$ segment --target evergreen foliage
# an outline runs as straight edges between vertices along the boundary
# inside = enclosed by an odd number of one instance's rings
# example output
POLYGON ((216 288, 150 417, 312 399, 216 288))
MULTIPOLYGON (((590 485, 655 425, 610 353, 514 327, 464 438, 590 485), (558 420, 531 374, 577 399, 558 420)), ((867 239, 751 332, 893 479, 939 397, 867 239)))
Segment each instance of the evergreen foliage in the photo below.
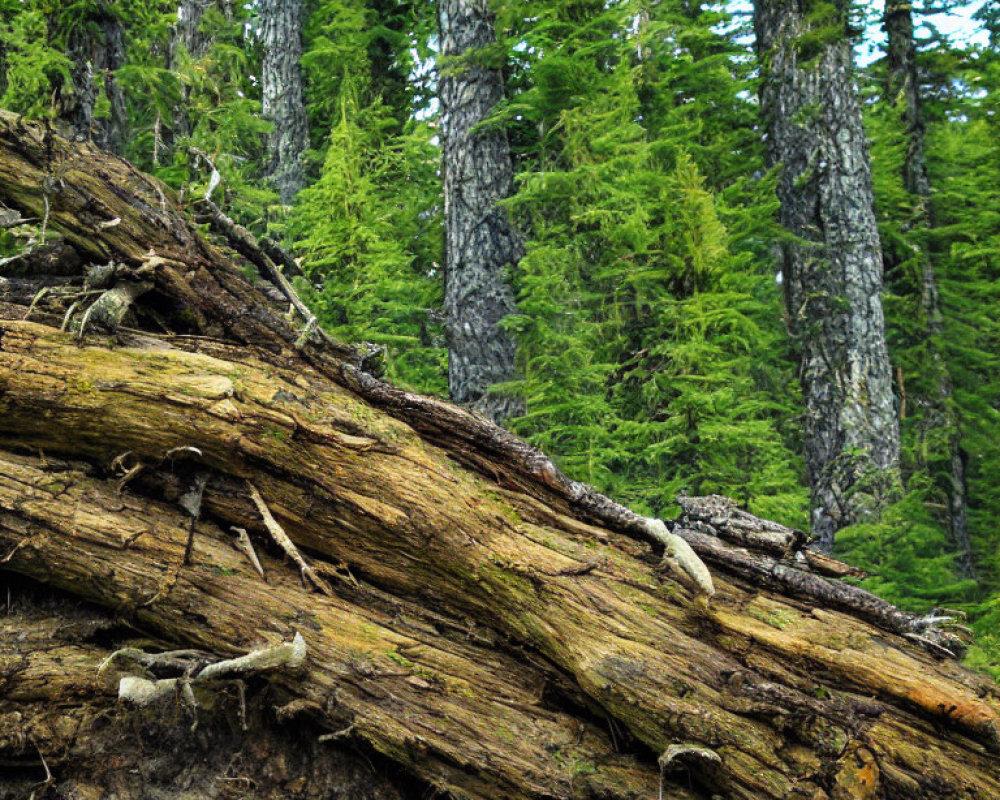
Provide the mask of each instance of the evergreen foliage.
POLYGON ((762 164, 750 135, 741 138, 736 156, 721 137, 726 121, 746 120, 748 103, 738 96, 747 86, 718 62, 704 72, 694 66, 696 47, 713 56, 732 47, 710 29, 719 22, 717 14, 691 19, 680 6, 660 5, 653 14, 639 6, 623 2, 577 26, 575 4, 547 6, 515 52, 549 54, 536 65, 520 66, 531 85, 513 98, 506 112, 516 127, 526 119, 541 135, 522 150, 521 190, 511 204, 532 236, 518 274, 520 315, 509 322, 519 333, 524 377, 518 387, 527 401, 528 414, 512 426, 559 459, 568 473, 657 513, 669 514, 676 494, 718 492, 735 496, 756 510, 801 526, 805 521, 800 461, 789 447, 796 425, 787 425, 794 380, 782 349, 780 298, 766 249, 751 241, 772 228, 773 202, 758 175, 747 180, 746 161, 762 164), (743 160, 741 176, 733 169, 715 170, 712 154, 743 160), (697 164, 709 164, 717 190, 713 192, 697 164), (753 208, 741 205, 750 196, 763 202, 753 208), (632 36, 620 35, 635 20, 632 36), (680 47, 690 58, 676 58, 680 47))
POLYGON ((389 375, 399 383, 425 391, 446 392, 446 360, 434 311, 441 303, 437 264, 440 243, 440 221, 433 194, 426 192, 436 179, 436 154, 430 145, 427 125, 412 121, 402 136, 385 135, 395 124, 380 102, 361 109, 354 81, 348 77, 340 85, 340 119, 331 131, 321 177, 304 191, 289 223, 309 278, 316 287, 302 281, 301 289, 323 324, 336 336, 347 341, 367 340, 388 347, 389 375))
POLYGON ((54 110, 51 103, 52 87, 70 82, 71 62, 57 43, 52 43, 45 13, 41 8, 24 8, 18 0, 5 0, 0 9, 6 22, 0 29, 0 46, 3 52, 3 93, 0 97, 0 106, 33 117, 50 116, 54 110))

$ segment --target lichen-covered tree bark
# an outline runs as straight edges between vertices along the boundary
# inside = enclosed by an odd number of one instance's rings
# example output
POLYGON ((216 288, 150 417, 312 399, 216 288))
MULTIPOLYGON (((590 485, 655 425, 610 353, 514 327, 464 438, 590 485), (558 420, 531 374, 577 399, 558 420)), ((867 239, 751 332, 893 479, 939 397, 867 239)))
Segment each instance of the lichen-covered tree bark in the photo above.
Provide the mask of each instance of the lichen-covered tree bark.
POLYGON ((438 5, 441 52, 439 87, 443 156, 445 211, 445 305, 449 361, 449 389, 453 401, 475 408, 498 422, 521 413, 521 403, 514 397, 489 392, 490 385, 514 378, 516 345, 513 336, 499 327, 499 321, 516 310, 510 273, 522 255, 522 242, 506 211, 497 204, 513 191, 513 170, 506 133, 501 127, 484 123, 503 97, 501 65, 496 62, 494 19, 486 0, 443 0, 438 5))
POLYGON ((847 35, 843 9, 827 4, 790 0, 756 0, 754 18, 757 46, 764 74, 760 103, 767 130, 767 150, 770 163, 782 165, 778 189, 781 221, 791 236, 779 246, 789 325, 798 346, 805 403, 805 453, 811 497, 811 527, 821 551, 831 551, 836 530, 851 524, 876 520, 882 505, 892 496, 898 481, 899 435, 881 301, 882 257, 874 210, 868 150, 853 78, 852 50, 847 35))
POLYGON ((10 285, 0 305, 0 579, 29 580, 32 593, 51 587, 89 604, 72 617, 50 604, 23 617, 20 593, 12 603, 23 631, 12 642, 0 620, 0 762, 33 765, 36 789, 50 771, 62 794, 98 798, 112 785, 127 800, 182 788, 193 796, 285 797, 303 800, 329 796, 330 778, 310 775, 304 753, 330 764, 319 745, 347 744, 379 766, 398 765, 414 798, 438 792, 479 800, 647 800, 662 791, 671 800, 933 800, 950 796, 986 800, 1000 796, 1000 698, 994 685, 951 660, 959 640, 853 586, 826 577, 837 563, 799 551, 801 534, 754 518, 721 498, 687 499, 672 529, 712 566, 715 594, 699 591, 636 539, 652 522, 562 475, 544 455, 466 409, 398 389, 365 372, 354 351, 302 334, 228 256, 185 220, 169 191, 121 160, 0 111, 0 202, 32 219, 50 202, 49 227, 76 256, 53 277, 33 252, 0 265, 10 285), (200 681, 210 667, 298 639, 308 648, 305 662, 234 681, 200 681), (94 294, 147 284, 118 318, 84 325, 94 294), (152 736, 179 746, 152 770, 140 758, 152 736), (177 688, 146 704, 131 686, 159 679, 177 688), (190 788, 161 780, 189 758, 197 763, 190 788))
POLYGON ((126 109, 124 95, 118 85, 114 73, 125 64, 125 42, 122 21, 112 3, 101 0, 94 4, 83 20, 75 20, 68 37, 68 54, 73 63, 71 91, 63 91, 60 98, 60 116, 69 124, 77 138, 82 141, 94 141, 100 148, 120 153, 126 133, 126 109), (102 89, 109 106, 106 114, 95 117, 95 106, 102 89))
MULTIPOLYGON (((973 577, 975 570, 971 541, 969 537, 965 461, 958 418, 953 404, 951 376, 938 344, 943 331, 943 317, 933 255, 925 250, 920 255, 921 284, 920 297, 928 348, 931 393, 925 399, 922 426, 935 440, 941 437, 932 433, 944 431, 945 452, 932 455, 930 467, 940 473, 935 476, 947 499, 947 519, 949 531, 958 555, 956 564, 963 577, 973 577)), ((934 224, 930 194, 931 187, 925 157, 925 128, 922 114, 917 65, 917 56, 911 3, 892 0, 885 5, 884 24, 887 36, 886 81, 886 101, 899 111, 906 137, 906 150, 902 171, 904 188, 919 201, 913 225, 930 227, 934 224)))
POLYGON ((259 8, 263 49, 262 78, 263 116, 275 125, 270 135, 270 174, 278 189, 281 202, 288 205, 304 184, 304 173, 301 158, 308 145, 308 120, 304 102, 301 66, 303 0, 261 0, 259 8))

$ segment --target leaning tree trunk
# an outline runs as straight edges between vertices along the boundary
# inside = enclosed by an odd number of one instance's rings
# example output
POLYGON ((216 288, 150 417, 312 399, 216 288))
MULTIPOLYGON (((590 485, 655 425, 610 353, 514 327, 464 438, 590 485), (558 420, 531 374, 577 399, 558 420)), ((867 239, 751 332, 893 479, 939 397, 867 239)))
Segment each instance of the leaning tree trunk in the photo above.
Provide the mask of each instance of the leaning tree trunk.
POLYGON ((100 0, 82 20, 74 20, 74 25, 68 37, 68 54, 72 62, 72 91, 64 91, 60 99, 60 115, 70 126, 79 141, 93 140, 99 147, 115 152, 121 152, 126 133, 126 111, 124 95, 117 83, 114 72, 125 65, 125 42, 122 22, 112 5, 104 0, 100 0), (108 114, 100 117, 94 117, 99 89, 103 90, 109 106, 108 114))
MULTIPOLYGON (((243 796, 261 796, 276 781, 264 764, 302 771, 282 788, 287 797, 314 797, 302 755, 342 741, 406 770, 416 796, 434 791, 470 798, 651 798, 711 798, 993 798, 999 796, 1000 702, 996 687, 950 660, 960 640, 848 584, 822 577, 844 566, 801 550, 801 534, 750 516, 721 498, 685 499, 673 532, 562 476, 546 457, 479 416, 447 403, 401 391, 366 372, 358 354, 290 324, 228 256, 183 219, 167 191, 123 162, 0 112, 0 201, 29 218, 44 214, 76 260, 30 250, 3 265, 7 298, 0 311, 0 575, 16 573, 107 609, 57 623, 37 611, 28 633, 0 646, 0 761, 42 764, 65 794, 114 784, 121 797, 149 796, 164 773, 141 765, 150 735, 181 744, 175 757, 198 760, 198 794, 216 781, 247 779, 243 796), (668 549, 663 565, 651 556, 648 540, 668 549), (234 757, 264 752, 235 772, 234 757), (115 692, 137 710, 113 704, 115 692)), ((278 269, 234 228, 228 234, 288 293, 278 269)))
MULTIPOLYGON (((931 456, 931 467, 938 470, 937 481, 947 499, 947 522, 952 541, 958 553, 957 566, 963 577, 974 577, 975 567, 968 527, 967 485, 959 422, 953 401, 951 375, 939 346, 943 328, 943 317, 932 255, 925 247, 919 255, 921 276, 920 295, 928 351, 930 387, 922 419, 923 439, 941 439, 939 432, 944 431, 945 451, 931 456)), ((884 25, 888 37, 886 84, 886 98, 889 104, 899 109, 906 137, 906 151, 902 172, 904 188, 919 201, 912 226, 931 228, 934 224, 930 201, 930 182, 926 166, 924 121, 922 117, 917 66, 917 57, 911 4, 907 2, 886 2, 884 25)))
POLYGON ((504 95, 501 64, 497 63, 494 19, 486 0, 443 0, 438 5, 442 63, 439 76, 445 205, 445 305, 449 362, 449 391, 454 402, 473 407, 499 423, 522 412, 522 404, 513 396, 489 392, 490 385, 514 378, 516 346, 513 336, 498 325, 502 319, 516 310, 509 274, 522 255, 522 243, 505 210, 497 204, 513 193, 513 170, 506 133, 500 126, 484 124, 504 95))
POLYGON ((811 498, 811 528, 822 551, 832 550, 835 531, 850 524, 876 520, 881 506, 892 496, 898 481, 899 436, 881 302, 882 258, 875 216, 867 146, 853 80, 852 50, 846 35, 831 35, 830 31, 847 27, 841 11, 820 16, 822 5, 792 0, 756 0, 754 18, 758 52, 765 71, 760 106, 767 125, 769 161, 782 167, 778 188, 781 221, 791 235, 781 246, 781 265, 789 323, 799 347, 805 404, 805 454, 811 498))
POLYGON ((262 76, 263 116, 273 123, 274 128, 270 135, 270 171, 283 204, 290 204, 295 195, 304 186, 304 171, 301 159, 308 145, 308 123, 304 100, 301 68, 303 7, 302 0, 261 0, 260 7, 263 51, 262 76))

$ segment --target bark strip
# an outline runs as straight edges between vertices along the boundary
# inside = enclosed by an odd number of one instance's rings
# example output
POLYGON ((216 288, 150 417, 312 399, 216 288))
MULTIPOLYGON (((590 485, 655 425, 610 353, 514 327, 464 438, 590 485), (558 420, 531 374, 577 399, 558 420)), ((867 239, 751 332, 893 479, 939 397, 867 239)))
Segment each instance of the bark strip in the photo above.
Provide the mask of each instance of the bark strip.
POLYGON ((882 256, 874 209, 868 150, 854 84, 851 45, 847 36, 846 3, 800 3, 795 0, 757 0, 754 5, 755 42, 762 65, 761 111, 768 130, 768 162, 782 166, 778 189, 781 222, 790 235, 780 248, 780 268, 786 295, 787 316, 800 352, 801 379, 806 407, 804 444, 811 503, 811 529, 820 552, 831 552, 836 531, 849 525, 877 520, 882 507, 895 498, 899 483, 899 434, 880 293, 882 289, 882 256))
POLYGON ((522 403, 512 396, 488 392, 491 385, 514 378, 516 344, 511 334, 498 326, 502 318, 516 310, 509 274, 524 252, 520 237, 498 202, 513 194, 513 168, 505 130, 485 123, 503 96, 502 65, 496 62, 497 56, 494 16, 485 0, 443 0, 437 5, 442 58, 439 79, 445 207, 445 295, 449 364, 449 391, 454 402, 472 407, 498 423, 524 412, 522 403))

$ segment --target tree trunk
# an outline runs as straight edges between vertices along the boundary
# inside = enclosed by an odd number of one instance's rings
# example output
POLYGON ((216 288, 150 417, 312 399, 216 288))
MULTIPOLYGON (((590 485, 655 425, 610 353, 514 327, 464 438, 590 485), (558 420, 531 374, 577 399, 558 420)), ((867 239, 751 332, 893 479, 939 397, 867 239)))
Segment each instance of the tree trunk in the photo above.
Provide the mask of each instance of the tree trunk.
POLYGON ((290 204, 296 194, 304 185, 304 171, 301 159, 308 145, 308 123, 304 100, 300 61, 302 53, 302 0, 262 0, 260 5, 263 51, 262 76, 263 115, 275 125, 270 137, 270 173, 279 191, 282 204, 290 204))
MULTIPOLYGON (((120 765, 136 764, 149 736, 186 743, 171 761, 209 750, 194 778, 199 796, 216 796, 210 782, 233 779, 231 755, 275 748, 264 761, 302 772, 282 789, 287 797, 312 797, 302 755, 320 742, 351 742, 381 765, 399 764, 418 789, 471 798, 651 798, 704 798, 993 798, 999 795, 1000 701, 995 687, 945 657, 959 641, 853 587, 815 574, 798 551, 802 535, 752 517, 721 499, 687 500, 674 532, 712 562, 714 587, 691 583, 692 563, 664 527, 564 478, 546 457, 482 418, 447 403, 403 392, 364 372, 356 354, 295 331, 236 265, 184 220, 168 193, 121 161, 0 112, 0 201, 29 218, 50 204, 49 224, 78 255, 77 267, 32 307, 0 304, 0 575, 16 573, 102 607, 115 616, 84 627, 34 622, 31 649, 3 640, 0 664, 0 759, 23 764, 44 757, 61 789, 107 784, 120 765), (149 288, 115 319, 94 320, 83 281, 106 294, 143 281, 149 288), (253 662, 302 637, 308 660, 253 662), (683 569, 657 563, 641 533, 667 545, 683 569), (226 682, 205 677, 251 650, 226 682), (115 736, 116 727, 134 716, 143 737, 115 736), (43 688, 50 679, 68 687, 55 707, 43 688), (114 689, 140 707, 133 712, 112 704, 114 689), (156 679, 171 687, 156 700, 135 688, 157 689, 156 679), (254 542, 259 569, 240 549, 254 542), (196 722, 208 735, 186 734, 196 722)), ((149 796, 162 772, 121 779, 123 797, 149 796)), ((266 788, 278 780, 257 763, 236 772, 266 788)))
MULTIPOLYGON (((176 22, 170 29, 170 38, 167 53, 166 70, 177 72, 185 58, 200 59, 205 55, 211 43, 208 37, 199 30, 205 10, 213 5, 216 0, 180 0, 177 7, 176 22)), ((173 149, 175 139, 190 136, 191 126, 188 114, 190 87, 182 80, 178 86, 178 103, 174 106, 171 122, 163 137, 168 151, 173 149)))
POLYGON ((846 23, 840 12, 818 18, 824 6, 783 0, 759 0, 754 4, 757 47, 765 72, 760 106, 767 125, 769 161, 782 167, 778 190, 782 222, 791 235, 781 246, 781 268, 789 320, 800 351, 802 384, 806 403, 805 452, 811 499, 811 527, 821 551, 831 551, 836 530, 851 524, 877 520, 880 509, 892 497, 898 484, 899 438, 881 300, 882 256, 874 212, 868 151, 853 81, 852 51, 844 31, 846 23))
MULTIPOLYGON (((942 489, 947 501, 948 529, 958 554, 956 564, 962 577, 975 577, 975 566, 968 528, 967 487, 959 421, 954 407, 950 372, 938 345, 943 329, 943 319, 932 254, 925 249, 921 254, 921 307, 924 319, 924 332, 927 338, 932 390, 927 398, 922 427, 926 432, 945 431, 947 451, 936 455, 936 471, 947 476, 942 489)), ((920 201, 914 224, 930 228, 934 225, 930 199, 930 185, 925 158, 924 124, 921 111, 912 10, 910 3, 886 2, 884 25, 888 39, 886 85, 886 99, 890 105, 899 108, 906 136, 907 146, 902 173, 904 189, 920 201)))
POLYGON ((94 141, 99 147, 116 153, 121 151, 126 133, 126 111, 124 95, 118 86, 114 72, 125 64, 124 29, 117 13, 105 0, 101 0, 83 20, 78 20, 68 37, 68 54, 73 63, 72 74, 73 82, 72 93, 60 97, 60 116, 68 123, 79 141, 94 141), (103 88, 109 107, 106 115, 94 118, 99 88, 103 88))
POLYGON ((441 65, 439 77, 445 204, 445 303, 449 360, 449 390, 453 401, 476 409, 497 422, 523 413, 522 403, 510 395, 490 393, 490 385, 514 378, 516 346, 513 336, 498 326, 501 319, 516 310, 509 274, 522 255, 522 243, 506 212, 497 204, 513 192, 513 171, 506 133, 502 128, 483 124, 503 97, 501 66, 497 61, 494 17, 484 0, 442 0, 438 6, 441 47, 441 65))
POLYGON ((7 71, 8 67, 8 59, 5 41, 0 41, 0 98, 2 98, 6 92, 8 87, 7 71))
POLYGON ((886 3, 883 20, 887 38, 886 100, 900 109, 907 137, 907 150, 903 168, 903 183, 908 192, 922 198, 930 196, 930 183, 927 171, 924 142, 924 125, 921 113, 916 58, 917 57, 911 4, 891 0, 886 3))

